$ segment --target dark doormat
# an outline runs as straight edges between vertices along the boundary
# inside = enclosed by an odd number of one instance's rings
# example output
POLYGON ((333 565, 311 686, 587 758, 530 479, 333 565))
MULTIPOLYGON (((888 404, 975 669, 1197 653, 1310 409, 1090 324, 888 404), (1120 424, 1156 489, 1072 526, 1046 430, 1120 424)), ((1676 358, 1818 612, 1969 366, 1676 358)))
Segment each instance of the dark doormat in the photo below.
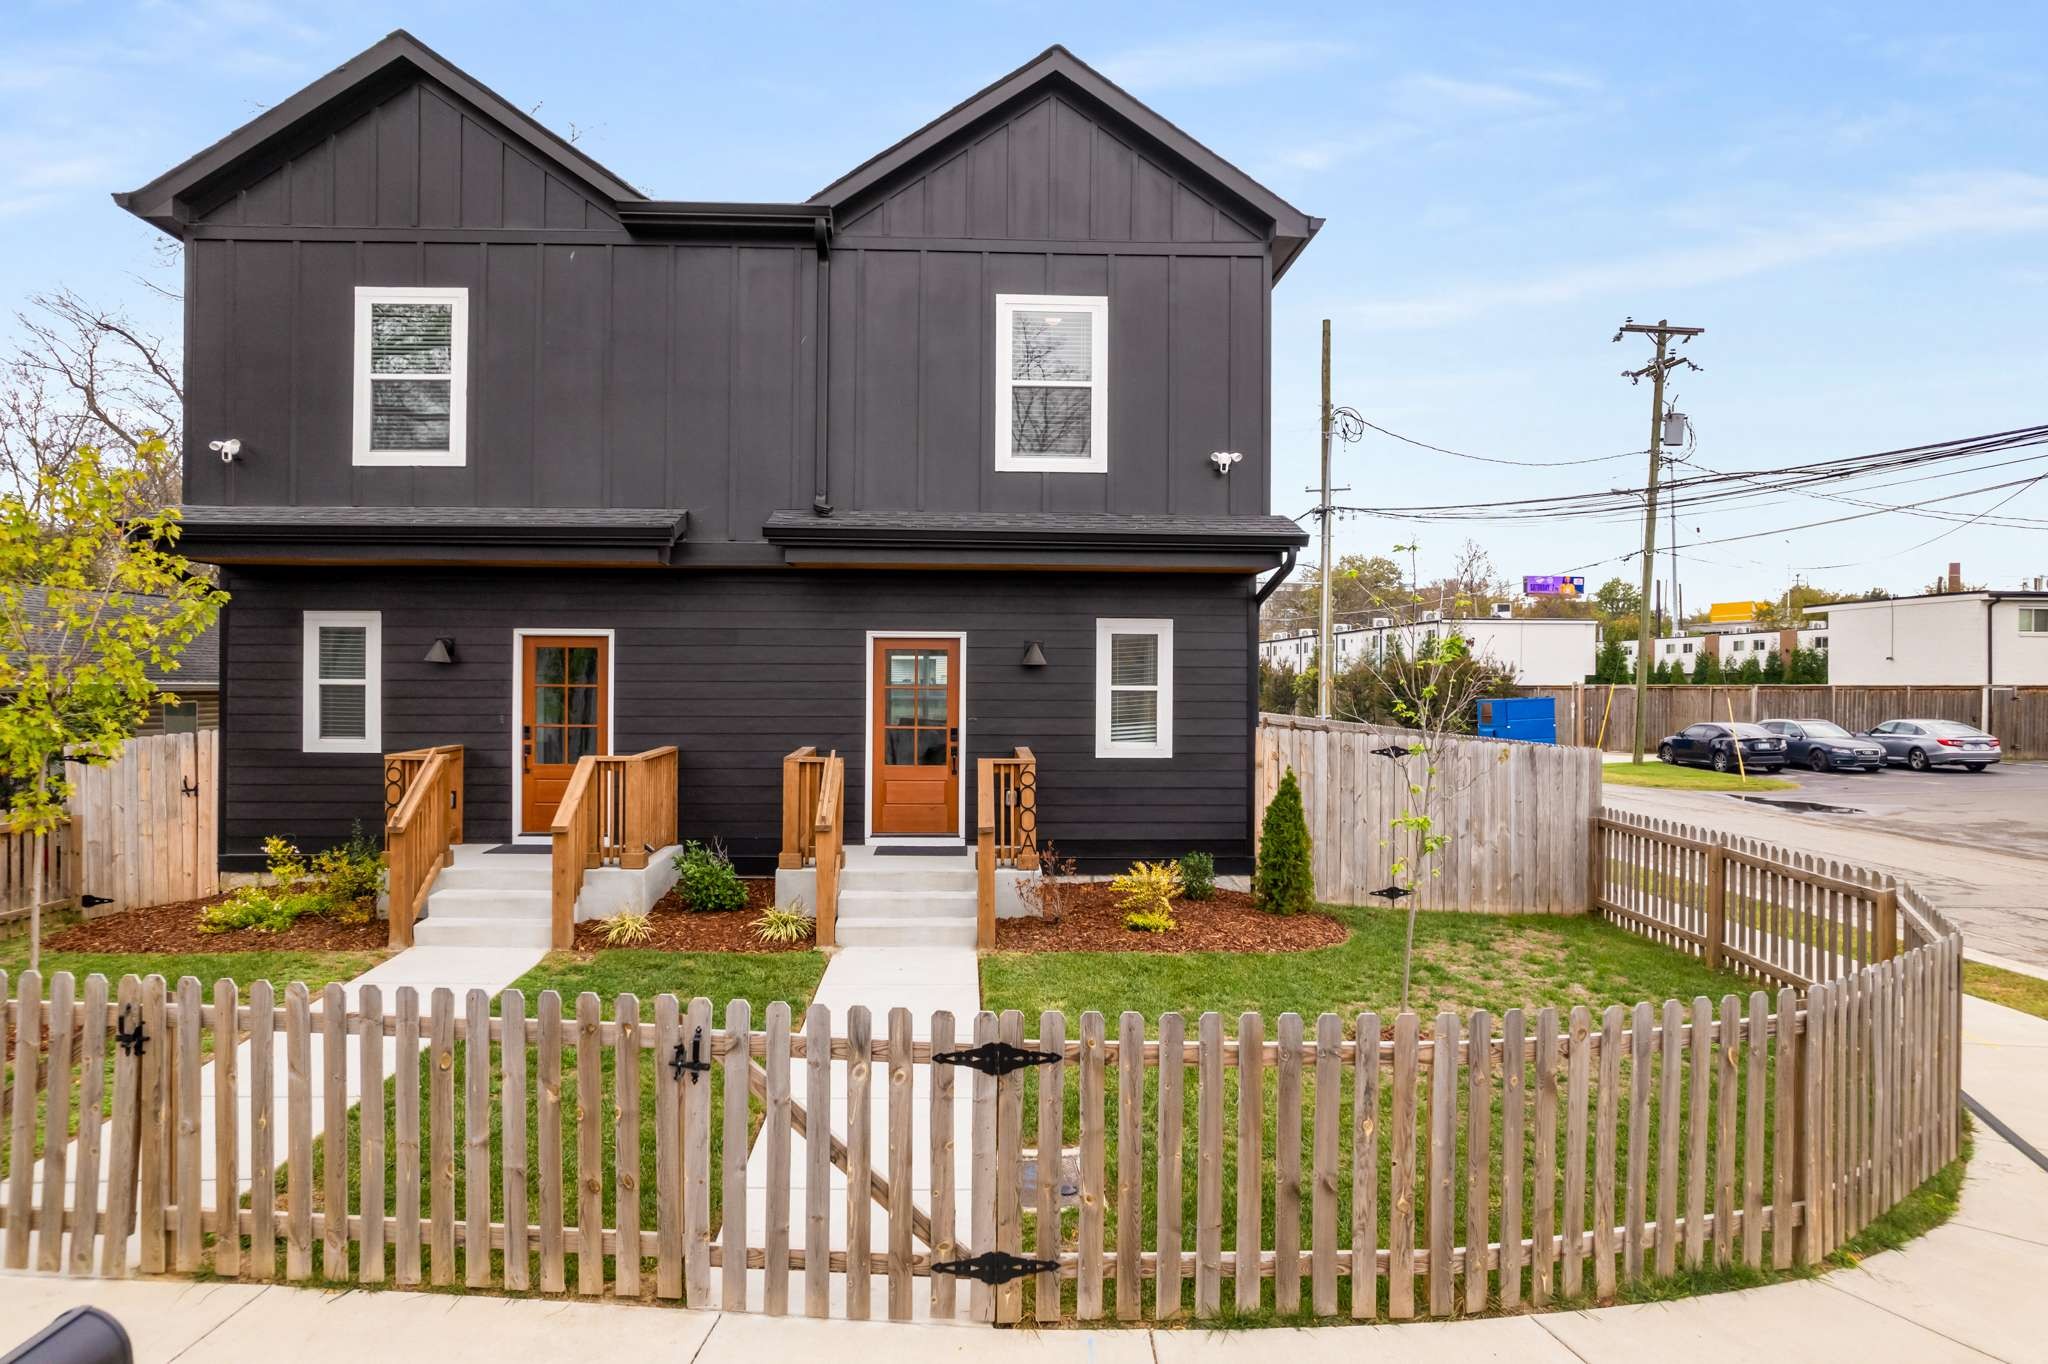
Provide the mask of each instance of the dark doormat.
POLYGON ((552 855, 552 844, 523 844, 509 843, 491 847, 486 850, 486 854, 507 854, 552 855))
POLYGON ((879 856, 965 856, 968 850, 962 845, 917 846, 913 845, 876 845, 872 851, 879 856))

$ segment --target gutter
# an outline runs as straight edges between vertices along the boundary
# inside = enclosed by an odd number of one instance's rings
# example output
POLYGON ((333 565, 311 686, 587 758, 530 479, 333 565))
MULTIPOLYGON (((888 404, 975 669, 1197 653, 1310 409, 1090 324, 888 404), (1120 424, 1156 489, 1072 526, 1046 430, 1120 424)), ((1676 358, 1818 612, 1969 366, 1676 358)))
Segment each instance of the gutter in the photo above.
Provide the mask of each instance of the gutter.
POLYGON ((1284 560, 1272 577, 1258 590, 1253 599, 1255 607, 1261 607, 1277 589, 1290 575, 1296 566, 1299 553, 1293 548, 1288 548, 1285 552, 1284 560))

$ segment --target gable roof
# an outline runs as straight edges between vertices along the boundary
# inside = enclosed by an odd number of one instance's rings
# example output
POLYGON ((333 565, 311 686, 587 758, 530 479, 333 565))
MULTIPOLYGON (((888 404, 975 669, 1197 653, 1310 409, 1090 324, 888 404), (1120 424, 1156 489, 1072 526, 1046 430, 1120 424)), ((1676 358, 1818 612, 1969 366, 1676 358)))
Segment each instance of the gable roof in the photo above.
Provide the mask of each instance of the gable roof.
POLYGON ((401 28, 198 153, 136 190, 114 195, 115 204, 175 235, 187 218, 183 205, 231 178, 239 170, 288 146, 302 128, 355 98, 364 87, 387 85, 415 74, 433 80, 527 142, 585 184, 617 203, 639 202, 645 197, 628 183, 401 28))
POLYGON ((1276 280, 1324 221, 1307 215, 1094 69, 1057 43, 818 191, 808 202, 840 207, 883 183, 1009 105, 1050 82, 1062 82, 1102 106, 1144 136, 1260 213, 1273 224, 1276 280))

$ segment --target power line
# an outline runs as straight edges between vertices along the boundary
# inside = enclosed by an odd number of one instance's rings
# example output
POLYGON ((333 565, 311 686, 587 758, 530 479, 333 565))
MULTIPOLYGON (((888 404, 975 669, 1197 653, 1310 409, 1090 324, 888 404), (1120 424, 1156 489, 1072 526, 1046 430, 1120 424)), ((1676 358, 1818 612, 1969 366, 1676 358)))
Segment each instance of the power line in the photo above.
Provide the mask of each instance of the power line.
POLYGON ((1632 451, 1588 458, 1551 461, 1521 460, 1473 454, 1425 442, 1361 419, 1364 426, 1392 439, 1419 448, 1471 461, 1497 465, 1544 468, 1578 466, 1641 456, 1644 451, 1632 451))

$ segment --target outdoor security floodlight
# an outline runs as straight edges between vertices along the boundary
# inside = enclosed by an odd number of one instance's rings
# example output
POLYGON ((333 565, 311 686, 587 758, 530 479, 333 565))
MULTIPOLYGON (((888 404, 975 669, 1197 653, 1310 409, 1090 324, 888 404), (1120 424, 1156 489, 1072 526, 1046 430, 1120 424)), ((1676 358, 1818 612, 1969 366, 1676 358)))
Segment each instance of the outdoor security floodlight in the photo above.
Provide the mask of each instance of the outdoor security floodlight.
POLYGON ((231 463, 239 454, 241 447, 241 442, 235 438, 210 441, 208 448, 219 455, 224 464, 231 463))
POLYGON ((1242 452, 1218 451, 1211 453, 1208 457, 1209 461, 1214 465, 1219 476, 1227 476, 1234 465, 1243 459, 1242 452))

